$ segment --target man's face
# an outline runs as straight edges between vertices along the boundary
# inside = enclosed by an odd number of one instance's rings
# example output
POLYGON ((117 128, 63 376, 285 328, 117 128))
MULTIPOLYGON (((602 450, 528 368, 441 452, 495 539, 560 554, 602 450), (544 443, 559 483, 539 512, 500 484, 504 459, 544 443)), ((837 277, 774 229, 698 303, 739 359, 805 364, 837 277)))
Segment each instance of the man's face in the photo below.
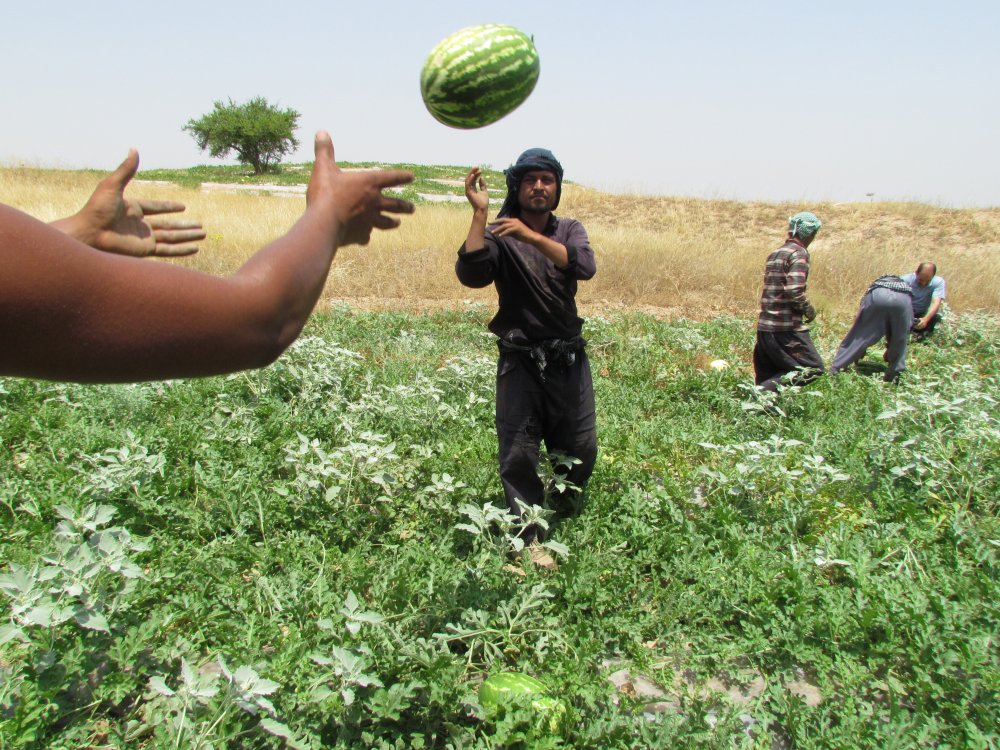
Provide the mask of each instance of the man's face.
POLYGON ((924 287, 928 285, 934 276, 934 271, 933 267, 927 266, 919 270, 917 274, 917 279, 919 286, 924 287))
POLYGON ((534 170, 528 172, 521 178, 518 195, 519 203, 523 211, 538 213, 545 213, 551 211, 555 204, 558 185, 557 177, 553 172, 545 170, 534 170))

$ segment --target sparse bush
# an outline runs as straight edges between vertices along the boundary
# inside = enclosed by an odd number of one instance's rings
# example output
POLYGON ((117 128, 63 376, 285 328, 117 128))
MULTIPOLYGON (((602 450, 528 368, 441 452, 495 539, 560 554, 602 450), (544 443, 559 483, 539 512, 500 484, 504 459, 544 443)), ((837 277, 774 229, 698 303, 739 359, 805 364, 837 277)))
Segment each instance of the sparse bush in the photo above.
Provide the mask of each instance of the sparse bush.
POLYGON ((201 151, 207 150, 213 158, 225 158, 233 151, 240 163, 252 167, 255 175, 263 174, 272 171, 285 155, 297 149, 298 141, 294 135, 300 114, 291 108, 282 110, 266 101, 263 97, 258 97, 241 104, 229 100, 228 104, 216 100, 213 110, 199 118, 189 120, 183 129, 191 133, 201 151))

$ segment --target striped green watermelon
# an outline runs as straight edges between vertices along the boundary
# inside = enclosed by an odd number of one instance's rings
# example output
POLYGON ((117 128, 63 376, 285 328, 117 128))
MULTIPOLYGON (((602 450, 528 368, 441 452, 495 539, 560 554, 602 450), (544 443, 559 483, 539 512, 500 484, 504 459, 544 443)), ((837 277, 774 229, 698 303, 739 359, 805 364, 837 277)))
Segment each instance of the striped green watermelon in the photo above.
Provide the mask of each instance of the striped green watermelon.
POLYGON ((495 24, 486 24, 460 30, 441 41, 431 52, 421 72, 421 91, 424 103, 434 118, 448 126, 463 129, 474 129, 493 123, 510 113, 526 100, 536 85, 540 69, 538 54, 531 37, 511 26, 495 24))
POLYGON ((530 705, 546 723, 549 730, 557 731, 566 717, 567 710, 564 702, 548 695, 548 690, 542 682, 526 674, 517 672, 505 672, 492 675, 481 684, 478 695, 480 704, 491 713, 497 713, 510 704, 521 702, 525 705, 530 705))

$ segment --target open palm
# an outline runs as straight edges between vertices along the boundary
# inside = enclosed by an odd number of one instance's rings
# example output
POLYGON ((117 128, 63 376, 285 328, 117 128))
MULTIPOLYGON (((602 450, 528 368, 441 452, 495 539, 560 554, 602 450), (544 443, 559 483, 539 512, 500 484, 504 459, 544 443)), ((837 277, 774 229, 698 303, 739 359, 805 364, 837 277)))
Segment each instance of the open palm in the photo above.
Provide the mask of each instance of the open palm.
POLYGON ((207 235, 198 221, 159 218, 160 214, 177 213, 185 211, 185 205, 175 201, 125 199, 124 190, 138 170, 138 154, 133 148, 119 167, 100 182, 91 197, 76 218, 79 223, 78 238, 97 249, 107 252, 138 257, 156 256, 171 257, 190 255, 198 251, 197 242, 207 235))

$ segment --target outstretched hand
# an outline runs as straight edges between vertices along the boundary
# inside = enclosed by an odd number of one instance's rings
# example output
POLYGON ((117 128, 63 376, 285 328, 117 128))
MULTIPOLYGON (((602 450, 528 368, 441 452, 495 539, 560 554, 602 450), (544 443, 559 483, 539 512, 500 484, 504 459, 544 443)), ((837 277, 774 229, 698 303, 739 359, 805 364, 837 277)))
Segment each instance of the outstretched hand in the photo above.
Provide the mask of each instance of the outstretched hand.
POLYGON ((485 180, 479 167, 472 167, 465 179, 465 194, 474 210, 484 211, 488 210, 489 204, 489 198, 488 191, 485 180))
POLYGON ((99 250, 111 253, 140 257, 154 256, 171 257, 190 255, 198 251, 197 242, 207 235, 198 221, 157 218, 162 214, 184 212, 185 206, 180 202, 156 200, 133 200, 124 198, 124 190, 138 171, 139 157, 135 149, 130 149, 129 154, 119 167, 101 181, 83 208, 74 216, 54 225, 83 242, 99 250))
POLYGON ((308 210, 330 212, 330 216, 338 225, 337 244, 368 244, 373 229, 391 229, 399 226, 401 220, 386 213, 409 214, 415 212, 412 202, 387 196, 382 193, 384 189, 401 186, 413 181, 413 173, 403 170, 389 170, 345 172, 337 165, 331 138, 327 132, 319 131, 315 139, 315 161, 306 194, 308 210))

